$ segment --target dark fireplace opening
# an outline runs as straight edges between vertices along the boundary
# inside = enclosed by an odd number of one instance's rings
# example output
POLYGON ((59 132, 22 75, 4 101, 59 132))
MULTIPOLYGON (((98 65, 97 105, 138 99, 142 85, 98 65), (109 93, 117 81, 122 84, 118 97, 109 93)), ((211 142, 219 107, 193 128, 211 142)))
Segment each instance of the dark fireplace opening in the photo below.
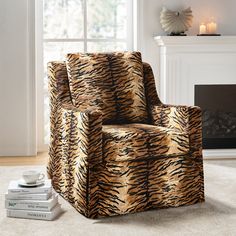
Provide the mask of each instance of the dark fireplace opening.
POLYGON ((208 149, 232 148, 236 148, 236 85, 195 85, 195 105, 201 107, 202 111, 203 141, 203 148, 208 149))

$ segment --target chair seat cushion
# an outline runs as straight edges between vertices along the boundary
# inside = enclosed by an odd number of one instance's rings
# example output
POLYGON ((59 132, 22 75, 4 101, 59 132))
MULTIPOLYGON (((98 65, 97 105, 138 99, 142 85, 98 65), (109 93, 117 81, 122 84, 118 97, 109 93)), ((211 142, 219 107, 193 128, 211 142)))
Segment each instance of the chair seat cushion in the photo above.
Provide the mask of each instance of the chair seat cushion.
POLYGON ((103 125, 103 155, 104 161, 136 161, 145 159, 149 158, 152 159, 164 157, 169 156, 182 155, 186 155, 189 151, 189 138, 187 133, 183 132, 178 132, 175 130, 168 128, 144 124, 134 123, 135 124, 111 125, 103 125))

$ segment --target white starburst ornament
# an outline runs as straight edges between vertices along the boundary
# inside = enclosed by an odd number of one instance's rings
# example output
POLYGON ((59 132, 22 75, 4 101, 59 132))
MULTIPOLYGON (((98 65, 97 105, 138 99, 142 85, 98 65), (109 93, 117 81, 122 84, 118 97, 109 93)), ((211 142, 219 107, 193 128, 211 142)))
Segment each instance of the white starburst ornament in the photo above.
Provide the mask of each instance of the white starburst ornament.
POLYGON ((160 15, 160 22, 162 26, 163 30, 171 35, 185 35, 184 32, 188 31, 188 30, 192 25, 193 20, 193 16, 192 11, 190 7, 182 11, 173 11, 166 9, 168 8, 163 7, 163 8, 160 15))

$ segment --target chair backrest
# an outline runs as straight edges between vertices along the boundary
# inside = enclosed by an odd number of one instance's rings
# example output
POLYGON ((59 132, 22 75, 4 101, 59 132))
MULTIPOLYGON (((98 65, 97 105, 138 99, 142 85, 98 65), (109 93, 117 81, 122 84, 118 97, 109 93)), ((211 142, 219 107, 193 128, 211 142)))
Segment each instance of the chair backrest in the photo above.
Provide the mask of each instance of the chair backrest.
MULTIPOLYGON (((55 62, 49 63, 49 76, 51 87, 53 87, 52 83, 57 83, 56 87, 59 99, 66 101, 72 99, 73 104, 77 107, 89 108, 91 106, 96 107, 103 112, 103 124, 116 123, 147 123, 149 118, 148 113, 148 107, 153 104, 161 103, 156 93, 155 83, 151 67, 147 63, 143 63, 141 59, 141 54, 136 52, 128 53, 117 53, 107 54, 103 53, 97 54, 81 54, 69 54, 67 60, 67 64, 62 62, 55 62), (51 78, 54 71, 54 79, 51 78)), ((52 88, 50 93, 55 92, 52 88)), ((56 98, 54 93, 53 98, 56 98)))

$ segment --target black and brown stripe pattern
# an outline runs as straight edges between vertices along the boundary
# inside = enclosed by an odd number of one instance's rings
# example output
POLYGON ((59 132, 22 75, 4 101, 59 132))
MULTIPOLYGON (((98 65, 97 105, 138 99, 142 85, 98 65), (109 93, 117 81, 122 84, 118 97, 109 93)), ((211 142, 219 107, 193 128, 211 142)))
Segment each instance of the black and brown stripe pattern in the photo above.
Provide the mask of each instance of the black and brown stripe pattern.
POLYGON ((116 52, 112 53, 89 53, 67 54, 67 64, 68 76, 72 97, 72 101, 75 106, 80 108, 85 107, 96 107, 101 110, 103 117, 103 123, 107 124, 112 123, 131 123, 135 122, 146 123, 148 118, 145 93, 143 79, 143 68, 141 56, 139 52, 116 52))
POLYGON ((85 81, 76 81, 77 86, 86 86, 80 89, 78 94, 73 93, 69 88, 66 66, 65 62, 55 62, 49 63, 48 68, 51 114, 51 128, 50 157, 48 165, 48 174, 56 191, 69 201, 80 213, 90 218, 95 218, 142 211, 156 208, 175 207, 204 201, 204 189, 201 142, 202 138, 201 127, 201 112, 199 108, 193 107, 164 105, 160 101, 156 93, 154 77, 151 68, 147 63, 143 63, 141 69, 139 65, 140 55, 133 53, 115 53, 109 54, 88 54, 89 58, 83 57, 84 63, 80 65, 74 55, 68 59, 72 63, 68 68, 70 74, 80 74, 85 81), (110 100, 118 96, 132 112, 128 113, 124 106, 110 100), (91 95, 87 89, 93 83, 100 88, 92 90, 95 100, 85 97, 91 95), (128 92, 133 89, 140 99, 134 102, 130 102, 134 96, 128 92), (72 99, 79 98, 84 95, 82 102, 72 104, 72 99), (116 91, 108 91, 109 85, 118 87, 116 91), (99 70, 100 66, 97 63, 103 66, 105 70, 99 70), (135 121, 138 116, 141 121, 135 121), (110 72, 110 78, 106 77, 110 72), (94 73, 98 76, 93 78, 94 73), (108 89, 103 91, 104 86, 108 89))
POLYGON ((50 107, 51 111, 50 116, 50 140, 49 153, 48 172, 49 176, 52 180, 55 190, 66 194, 67 188, 67 177, 65 169, 65 166, 68 160, 69 154, 68 150, 69 150, 68 142, 66 140, 65 133, 66 125, 61 125, 65 123, 66 119, 62 112, 62 104, 71 104, 71 100, 70 96, 68 80, 66 69, 66 66, 64 62, 52 62, 48 64, 48 71, 50 103, 50 107))
POLYGON ((189 151, 189 140, 188 133, 180 132, 167 128, 144 124, 134 123, 135 124, 115 125, 103 125, 103 159, 108 162, 111 161, 121 161, 146 160, 150 158, 154 158, 158 155, 162 157, 172 155, 186 155, 189 151))

